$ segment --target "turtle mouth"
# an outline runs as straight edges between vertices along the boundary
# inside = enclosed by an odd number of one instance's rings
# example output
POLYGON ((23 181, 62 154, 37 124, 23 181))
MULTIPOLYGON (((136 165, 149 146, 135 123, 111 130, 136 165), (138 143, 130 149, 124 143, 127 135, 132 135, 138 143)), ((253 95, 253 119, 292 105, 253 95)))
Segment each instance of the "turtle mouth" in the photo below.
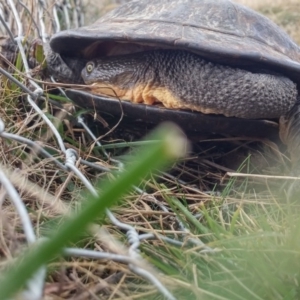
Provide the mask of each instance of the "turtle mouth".
POLYGON ((82 78, 81 73, 82 69, 86 66, 87 61, 83 59, 72 59, 72 58, 61 55, 62 62, 65 64, 68 69, 69 76, 68 79, 70 82, 71 83, 83 84, 84 82, 82 78))

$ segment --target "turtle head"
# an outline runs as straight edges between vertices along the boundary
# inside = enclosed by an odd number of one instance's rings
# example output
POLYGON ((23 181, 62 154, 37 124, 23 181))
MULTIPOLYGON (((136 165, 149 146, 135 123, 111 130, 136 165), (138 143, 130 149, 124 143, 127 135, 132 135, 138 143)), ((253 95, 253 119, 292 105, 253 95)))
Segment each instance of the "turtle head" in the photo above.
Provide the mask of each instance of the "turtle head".
POLYGON ((106 86, 117 89, 128 89, 132 87, 135 83, 137 79, 142 73, 144 69, 145 62, 139 56, 131 55, 127 55, 123 56, 119 56, 105 57, 91 61, 87 62, 85 67, 81 73, 82 78, 85 84, 91 85, 91 89, 98 89, 102 86, 106 86))
POLYGON ((130 54, 128 55, 105 57, 88 62, 81 73, 82 78, 85 83, 90 86, 86 87, 93 93, 108 96, 116 97, 120 99, 134 101, 132 91, 136 90, 136 88, 147 69, 143 55, 130 54))

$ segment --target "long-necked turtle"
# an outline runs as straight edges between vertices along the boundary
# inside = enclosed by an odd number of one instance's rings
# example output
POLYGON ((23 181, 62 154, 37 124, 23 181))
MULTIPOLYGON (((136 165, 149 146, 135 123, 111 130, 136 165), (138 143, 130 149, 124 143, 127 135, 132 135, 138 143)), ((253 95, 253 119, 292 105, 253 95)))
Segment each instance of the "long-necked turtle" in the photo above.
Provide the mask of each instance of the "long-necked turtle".
MULTIPOLYGON (((104 16, 91 26, 61 32, 51 37, 50 46, 55 53, 48 54, 48 67, 64 80, 79 82, 83 80, 88 85, 88 90, 95 93, 148 104, 159 102, 170 108, 199 111, 205 114, 216 114, 247 119, 280 118, 280 137, 288 146, 294 160, 298 160, 298 150, 300 146, 299 94, 300 80, 300 49, 284 31, 267 18, 241 5, 225 0, 139 0, 126 3, 104 16)), ((93 107, 93 101, 86 103, 93 107)))

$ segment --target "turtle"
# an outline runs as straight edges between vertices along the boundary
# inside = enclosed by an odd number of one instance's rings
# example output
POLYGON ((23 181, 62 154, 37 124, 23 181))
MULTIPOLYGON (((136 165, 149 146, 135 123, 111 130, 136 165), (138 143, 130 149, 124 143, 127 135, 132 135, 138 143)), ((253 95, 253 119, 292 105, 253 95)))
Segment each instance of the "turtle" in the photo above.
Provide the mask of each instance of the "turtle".
MULTIPOLYGON (((187 115, 186 123, 193 118, 200 119, 205 115, 216 115, 227 120, 240 120, 234 126, 256 124, 254 131, 259 135, 266 120, 279 120, 279 135, 290 151, 292 161, 296 163, 299 159, 298 152, 300 145, 300 47, 280 27, 264 16, 242 5, 226 0, 138 0, 127 2, 103 16, 93 24, 88 26, 59 32, 51 37, 46 53, 49 71, 62 81, 76 83, 83 83, 88 94, 70 92, 75 103, 77 94, 81 105, 92 108, 103 100, 115 99, 131 101, 130 107, 149 107, 158 114, 163 111, 173 112, 174 119, 182 113, 187 115)), ((273 128, 277 127, 271 122, 273 128)))

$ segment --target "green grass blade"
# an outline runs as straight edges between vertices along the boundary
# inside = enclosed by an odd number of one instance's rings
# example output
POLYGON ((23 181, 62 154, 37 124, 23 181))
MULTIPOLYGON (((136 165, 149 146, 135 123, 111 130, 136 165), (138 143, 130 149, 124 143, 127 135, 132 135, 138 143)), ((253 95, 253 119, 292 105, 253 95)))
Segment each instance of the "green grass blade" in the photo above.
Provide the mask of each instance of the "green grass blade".
POLYGON ((132 162, 127 171, 120 174, 116 181, 112 182, 105 181, 100 186, 101 191, 101 196, 97 197, 89 196, 87 201, 82 205, 82 209, 65 220, 59 228, 55 228, 50 235, 50 238, 31 247, 10 267, 0 281, 0 299, 7 299, 19 290, 41 265, 45 264, 59 255, 62 249, 69 242, 74 242, 79 235, 87 228, 88 224, 101 214, 105 209, 111 205, 125 193, 129 190, 133 184, 137 184, 139 180, 147 175, 150 171, 164 166, 173 159, 177 158, 185 153, 186 141, 179 132, 176 127, 167 124, 159 129, 154 136, 160 142, 148 147, 139 156, 139 160, 132 162))
POLYGON ((196 219, 190 211, 177 199, 173 197, 172 198, 172 203, 173 207, 176 207, 187 219, 191 224, 193 224, 198 231, 198 233, 204 234, 208 234, 210 232, 209 229, 196 219))

